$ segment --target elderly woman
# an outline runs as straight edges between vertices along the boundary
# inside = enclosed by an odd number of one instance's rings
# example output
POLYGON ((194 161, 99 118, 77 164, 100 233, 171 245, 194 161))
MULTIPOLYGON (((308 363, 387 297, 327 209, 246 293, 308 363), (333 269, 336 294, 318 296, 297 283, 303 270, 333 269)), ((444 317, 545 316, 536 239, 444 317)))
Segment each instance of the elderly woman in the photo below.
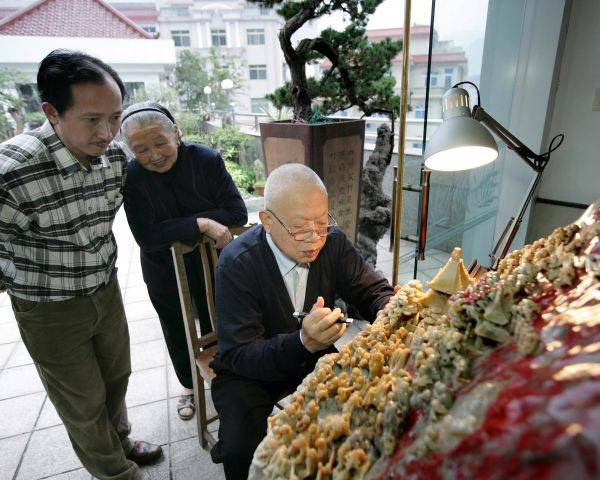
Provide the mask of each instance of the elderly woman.
MULTIPOLYGON (((173 242, 195 243, 203 233, 217 240, 217 248, 222 248, 232 239, 227 227, 244 225, 247 220, 247 211, 240 194, 227 171, 220 154, 200 145, 181 141, 178 128, 171 113, 158 103, 145 102, 130 106, 123 112, 121 132, 124 141, 135 157, 128 163, 125 193, 125 209, 131 230, 139 246, 143 276, 152 303, 158 314, 172 363, 183 390, 178 402, 178 413, 181 419, 188 420, 194 415, 195 407, 193 395, 192 368, 189 360, 185 331, 170 247, 173 242)), ((211 331, 207 308, 200 261, 196 251, 185 259, 191 291, 197 307, 202 333, 211 331)))

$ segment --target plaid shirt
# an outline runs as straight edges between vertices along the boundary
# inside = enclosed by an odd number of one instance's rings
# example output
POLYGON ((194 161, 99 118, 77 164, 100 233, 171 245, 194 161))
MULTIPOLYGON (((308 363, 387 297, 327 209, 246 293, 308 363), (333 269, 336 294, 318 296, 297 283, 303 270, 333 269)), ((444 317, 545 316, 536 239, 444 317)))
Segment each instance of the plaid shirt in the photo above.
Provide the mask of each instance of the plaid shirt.
POLYGON ((47 120, 40 128, 17 136, 0 145, 0 290, 5 289, 13 296, 35 301, 56 301, 93 293, 108 282, 115 268, 117 248, 111 229, 114 218, 121 204, 126 171, 126 156, 114 142, 102 157, 102 168, 86 170, 62 143, 47 120))

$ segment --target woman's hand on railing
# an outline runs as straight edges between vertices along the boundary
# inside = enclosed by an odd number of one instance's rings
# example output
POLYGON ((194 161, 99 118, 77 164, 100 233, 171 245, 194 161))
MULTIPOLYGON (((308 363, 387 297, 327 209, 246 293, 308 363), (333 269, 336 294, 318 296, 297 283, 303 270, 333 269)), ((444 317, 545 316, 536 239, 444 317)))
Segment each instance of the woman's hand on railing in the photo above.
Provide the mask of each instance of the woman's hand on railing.
POLYGON ((210 218, 197 218, 198 227, 201 233, 215 240, 217 249, 223 249, 233 238, 227 226, 225 226, 211 219, 210 218))

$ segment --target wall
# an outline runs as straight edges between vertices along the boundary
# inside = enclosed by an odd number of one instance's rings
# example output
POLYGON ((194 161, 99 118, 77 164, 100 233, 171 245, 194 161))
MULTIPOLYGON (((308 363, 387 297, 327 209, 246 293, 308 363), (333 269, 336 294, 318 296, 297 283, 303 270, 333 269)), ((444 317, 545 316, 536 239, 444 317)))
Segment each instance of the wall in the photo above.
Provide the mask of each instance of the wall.
MULTIPOLYGON (((490 0, 486 28, 480 87, 483 107, 498 121, 514 134, 534 152, 545 151, 548 143, 549 123, 552 108, 562 42, 566 24, 565 13, 566 0, 490 0)), ((491 172, 499 183, 499 187, 490 193, 497 208, 495 218, 491 219, 466 233, 463 239, 463 248, 468 248, 473 256, 483 263, 488 264, 487 254, 511 217, 517 214, 534 175, 533 171, 513 152, 507 149, 504 143, 497 139, 500 154, 491 172)), ((523 218, 523 224, 513 242, 511 249, 518 248, 524 244, 529 217, 530 207, 523 218)), ((472 180, 479 174, 474 170, 470 175, 472 180)), ((473 202, 469 198, 468 205, 472 206, 473 202)))
MULTIPOLYGON (((596 0, 577 0, 572 3, 563 57, 559 75, 558 84, 549 134, 550 138, 559 133, 565 133, 564 143, 552 156, 542 178, 538 196, 551 199, 588 204, 600 198, 600 111, 593 111, 592 106, 595 90, 600 88, 600 3, 596 0)), ((547 235, 556 227, 571 222, 581 214, 581 210, 565 207, 541 204, 536 204, 528 232, 528 241, 547 235)))
POLYGON ((68 37, 0 36, 0 68, 14 69, 24 73, 30 82, 34 84, 40 61, 51 51, 58 48, 63 48, 83 51, 99 58, 113 67, 121 77, 124 82, 143 82, 147 85, 159 83, 160 77, 170 70, 175 64, 175 51, 171 40, 148 40, 68 37))

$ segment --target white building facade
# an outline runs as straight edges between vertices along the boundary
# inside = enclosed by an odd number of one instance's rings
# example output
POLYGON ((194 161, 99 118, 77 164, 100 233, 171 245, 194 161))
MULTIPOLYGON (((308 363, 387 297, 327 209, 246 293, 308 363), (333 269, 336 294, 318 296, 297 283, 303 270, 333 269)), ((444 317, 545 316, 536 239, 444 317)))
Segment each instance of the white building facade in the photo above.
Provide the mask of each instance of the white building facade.
MULTIPOLYGON (((239 59, 242 66, 244 84, 235 99, 235 111, 243 113, 262 113, 268 103, 264 97, 283 85, 289 78, 289 71, 279 43, 278 34, 284 23, 283 19, 272 9, 265 8, 240 0, 191 0, 186 2, 178 1, 160 3, 158 16, 159 34, 162 39, 171 38, 176 49, 189 49, 202 55, 207 55, 211 47, 215 47, 221 55, 226 55, 239 59)), ((313 25, 306 26, 299 35, 312 33, 313 25)), ((313 74, 310 67, 308 73, 313 74)))

